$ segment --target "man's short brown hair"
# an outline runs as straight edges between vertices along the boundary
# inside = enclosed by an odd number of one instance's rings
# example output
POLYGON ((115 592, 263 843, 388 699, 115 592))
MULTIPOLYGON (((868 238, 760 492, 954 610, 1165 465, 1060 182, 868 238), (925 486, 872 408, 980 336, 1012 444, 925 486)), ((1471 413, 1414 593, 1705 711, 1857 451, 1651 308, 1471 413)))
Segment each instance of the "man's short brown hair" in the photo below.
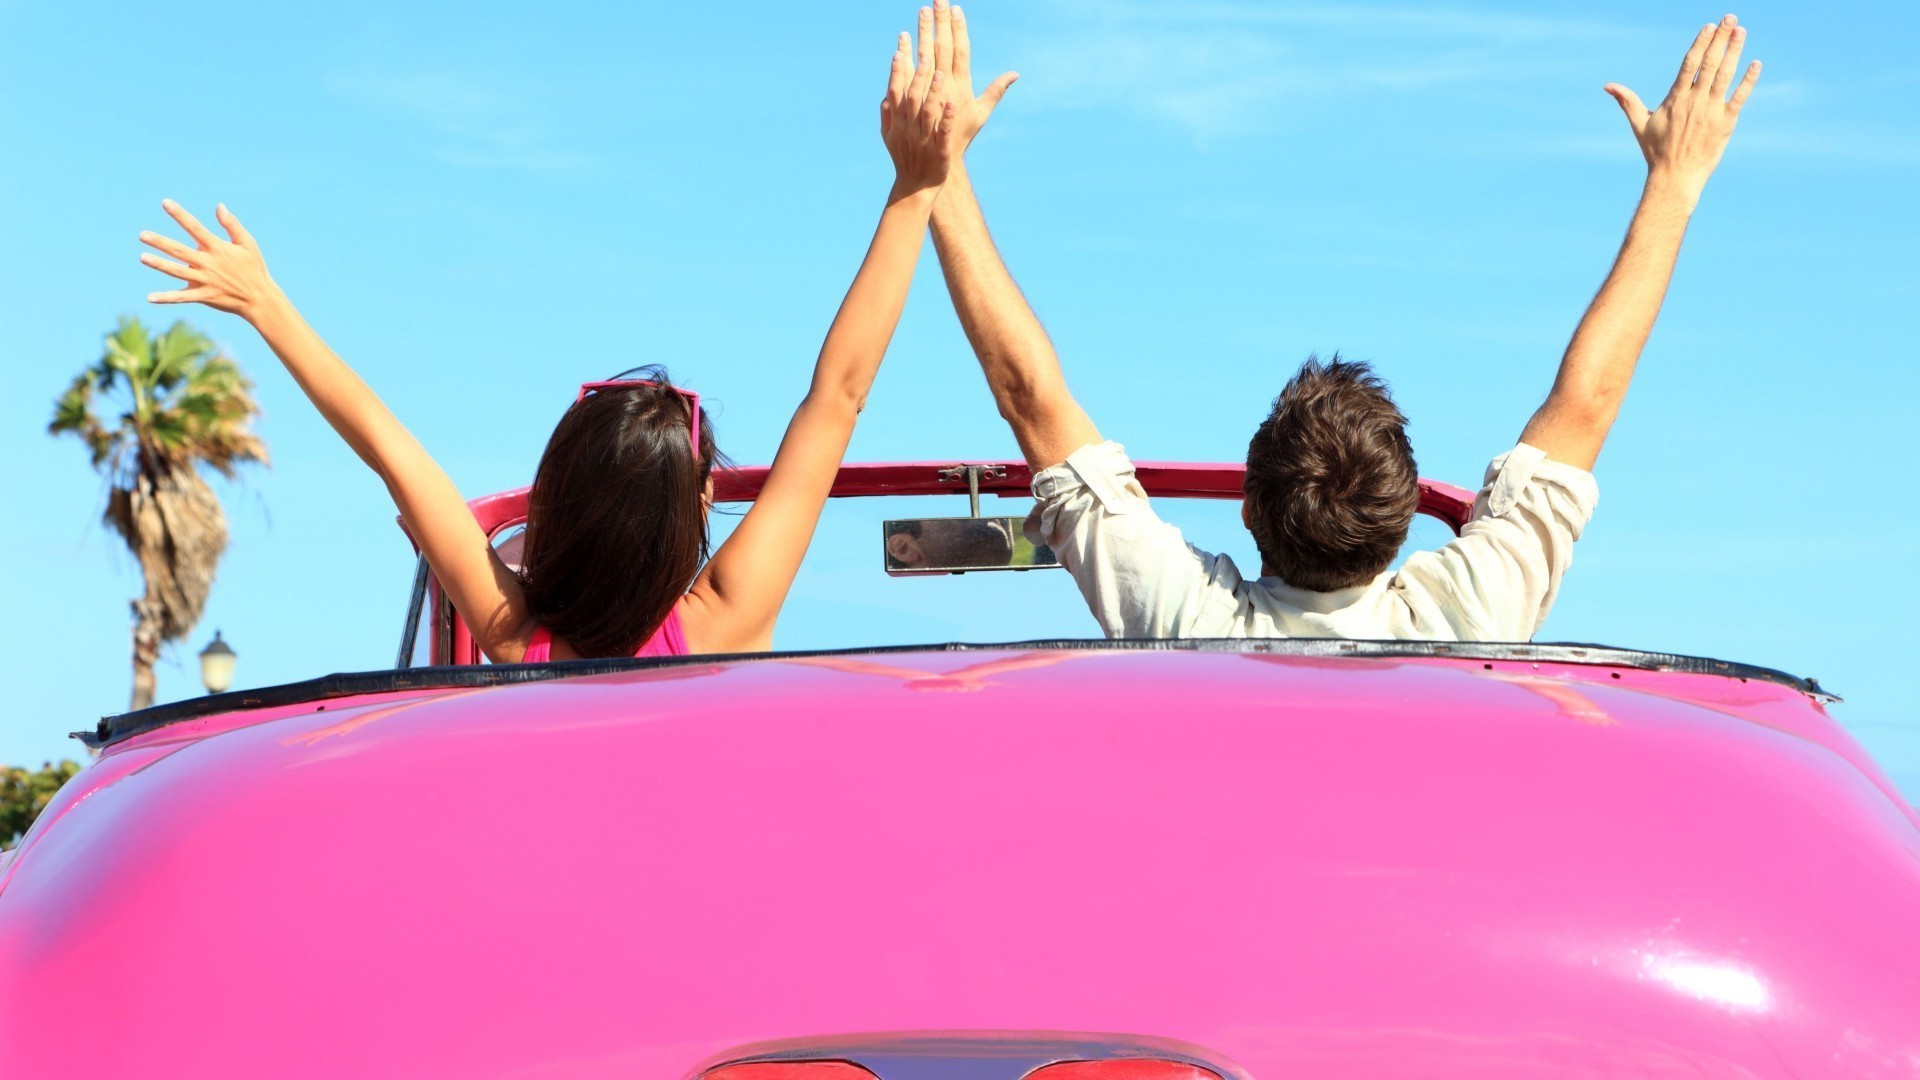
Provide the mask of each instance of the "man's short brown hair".
POLYGON ((1267 569, 1294 587, 1323 592, 1367 583, 1389 566, 1405 539, 1419 502, 1418 472, 1405 428, 1406 420, 1368 364, 1342 360, 1337 352, 1329 363, 1311 356, 1274 402, 1272 412, 1250 441, 1244 485, 1246 519, 1267 569))

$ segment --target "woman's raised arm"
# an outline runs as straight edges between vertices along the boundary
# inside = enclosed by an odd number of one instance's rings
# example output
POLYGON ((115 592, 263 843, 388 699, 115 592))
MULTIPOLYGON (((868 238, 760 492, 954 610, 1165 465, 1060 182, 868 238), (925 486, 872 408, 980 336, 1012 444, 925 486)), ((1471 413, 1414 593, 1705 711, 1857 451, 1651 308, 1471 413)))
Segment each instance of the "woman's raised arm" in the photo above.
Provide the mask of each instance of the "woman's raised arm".
POLYGON ((229 237, 222 240, 171 199, 162 206, 195 242, 192 247, 152 232, 142 232, 140 239, 166 256, 142 254, 142 263, 184 281, 185 288, 148 295, 157 304, 198 303, 242 317, 256 329, 330 425, 383 480, 408 528, 446 592, 489 657, 498 662, 518 661, 533 630, 518 579, 499 559, 448 476, 363 381, 325 343, 307 323, 269 275, 258 245, 234 215, 221 205, 215 215, 229 237))
POLYGON ((871 246, 827 335, 808 392, 789 425, 763 487, 745 518, 700 574, 682 607, 689 648, 696 652, 751 651, 769 649, 775 621, 807 549, 861 410, 899 319, 925 237, 932 208, 955 154, 953 106, 945 96, 944 76, 934 70, 932 17, 924 9, 920 21, 918 64, 910 53, 910 35, 901 34, 881 111, 882 135, 896 168, 896 178, 871 246))

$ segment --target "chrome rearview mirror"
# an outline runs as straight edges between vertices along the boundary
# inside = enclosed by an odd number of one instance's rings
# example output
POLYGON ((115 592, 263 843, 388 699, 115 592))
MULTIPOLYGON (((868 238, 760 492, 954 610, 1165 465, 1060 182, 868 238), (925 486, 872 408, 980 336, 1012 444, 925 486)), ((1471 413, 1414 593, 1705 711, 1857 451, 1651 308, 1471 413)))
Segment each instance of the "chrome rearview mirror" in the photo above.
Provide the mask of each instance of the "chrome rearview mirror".
POLYGON ((980 517, 981 480, 1005 478, 1005 467, 993 465, 956 465, 939 471, 941 482, 966 483, 971 516, 890 520, 883 523, 883 565, 888 575, 959 574, 975 571, 1025 570, 1060 566, 1052 549, 1027 539, 1021 517, 980 517))
POLYGON ((1014 517, 962 517, 891 520, 884 522, 883 564, 888 575, 955 574, 977 571, 1016 570, 1056 567, 1060 565, 1051 548, 1030 541, 1023 533, 1023 519, 1014 517))

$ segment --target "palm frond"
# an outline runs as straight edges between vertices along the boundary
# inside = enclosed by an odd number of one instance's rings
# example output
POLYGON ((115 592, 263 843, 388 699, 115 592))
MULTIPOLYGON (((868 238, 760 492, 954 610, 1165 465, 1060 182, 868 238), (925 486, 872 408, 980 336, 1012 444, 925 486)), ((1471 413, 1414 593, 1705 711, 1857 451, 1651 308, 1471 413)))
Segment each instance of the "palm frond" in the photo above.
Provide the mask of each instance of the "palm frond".
POLYGON ((103 373, 103 389, 111 389, 115 374, 131 382, 138 378, 151 361, 152 341, 144 325, 136 318, 122 316, 115 331, 106 337, 104 352, 98 366, 103 373))
POLYGON ((172 390, 204 368, 204 361, 216 354, 216 346, 208 338, 182 321, 176 323, 152 343, 149 381, 157 391, 172 390))
POLYGON ((74 434, 88 445, 94 467, 107 477, 109 492, 102 520, 125 541, 141 568, 146 590, 140 605, 157 613, 161 641, 183 639, 200 617, 228 538, 221 503, 201 472, 204 467, 231 479, 240 463, 268 463, 267 447, 250 426, 260 411, 245 373, 208 338, 181 321, 156 338, 138 319, 124 318, 106 338, 103 355, 56 399, 50 434, 74 434), (109 395, 123 399, 124 409, 110 425, 99 414, 109 395))
POLYGON ((98 470, 113 451, 114 436, 95 416, 92 406, 100 381, 99 373, 92 368, 76 377, 68 389, 56 398, 53 418, 48 425, 49 435, 75 434, 87 445, 93 466, 98 470))
POLYGON ((98 375, 90 369, 76 376, 68 388, 56 398, 54 416, 49 425, 49 434, 56 435, 81 431, 89 424, 97 424, 92 415, 92 403, 98 384, 98 375))

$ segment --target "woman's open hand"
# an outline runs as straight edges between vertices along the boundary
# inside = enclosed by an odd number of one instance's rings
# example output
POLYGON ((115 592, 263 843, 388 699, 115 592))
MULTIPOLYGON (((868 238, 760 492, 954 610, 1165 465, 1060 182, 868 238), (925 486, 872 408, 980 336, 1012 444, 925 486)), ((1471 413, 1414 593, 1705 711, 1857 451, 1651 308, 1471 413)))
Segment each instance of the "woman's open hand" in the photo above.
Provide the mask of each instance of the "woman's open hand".
POLYGON ((171 259, 150 253, 141 255, 143 264, 186 282, 187 288, 149 294, 149 301, 158 304, 199 303, 252 320, 263 301, 278 293, 256 242, 224 204, 216 208, 216 218, 228 235, 228 239, 219 238, 175 202, 166 199, 162 208, 182 227, 197 246, 192 247, 152 232, 142 232, 139 239, 171 259))
POLYGON ((917 63, 912 47, 912 35, 902 32, 892 63, 887 92, 881 104, 881 134, 896 167, 895 195, 902 196, 944 185, 957 149, 954 103, 947 98, 947 75, 935 68, 932 8, 920 9, 917 63))

